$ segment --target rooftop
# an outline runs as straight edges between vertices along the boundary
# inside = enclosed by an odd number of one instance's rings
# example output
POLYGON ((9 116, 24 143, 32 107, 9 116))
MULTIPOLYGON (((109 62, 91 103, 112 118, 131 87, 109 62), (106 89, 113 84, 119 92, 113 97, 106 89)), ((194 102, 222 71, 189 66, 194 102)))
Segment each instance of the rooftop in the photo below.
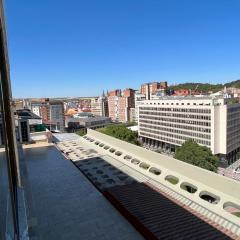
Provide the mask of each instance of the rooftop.
POLYGON ((42 118, 32 112, 28 109, 20 109, 16 111, 16 113, 18 116, 19 117, 23 119, 40 119, 42 118))
POLYGON ((57 239, 100 239, 105 240, 120 239, 143 239, 141 236, 127 221, 104 197, 70 161, 66 161, 62 154, 53 146, 48 147, 28 148, 23 150, 24 159, 28 162, 26 171, 28 178, 26 192, 29 205, 28 214, 28 221, 30 224, 30 237, 33 238, 48 240, 57 239))
POLYGON ((142 234, 153 234, 157 240, 162 235, 169 233, 168 237, 172 239, 180 239, 176 236, 180 236, 184 239, 202 239, 208 235, 212 237, 207 239, 227 239, 229 236, 236 239, 240 234, 240 225, 239 218, 231 214, 228 210, 234 208, 240 210, 239 204, 240 198, 240 184, 234 181, 197 167, 182 162, 177 160, 130 144, 92 130, 88 130, 88 135, 76 141, 59 142, 58 146, 65 156, 73 162, 80 170, 121 212, 142 234), (169 212, 171 208, 176 209, 170 225, 165 222, 170 219, 169 212), (192 222, 196 222, 196 229, 192 228, 192 222), (182 227, 176 229, 170 226, 179 226, 180 222, 182 227), (193 237, 197 230, 197 238, 193 237), (166 209, 170 209, 162 211, 162 206, 166 209), (161 201, 163 205, 157 205, 161 201), (147 224, 152 222, 151 227, 147 224), (178 211, 182 212, 178 216, 178 211), (158 230, 158 235, 154 229, 158 230), (137 197, 138 201, 134 201, 137 197), (172 229, 169 231, 164 229, 172 229))
POLYGON ((82 118, 78 118, 74 117, 76 118, 69 118, 68 117, 67 122, 89 122, 104 121, 109 120, 110 122, 110 118, 108 117, 92 117, 82 118))

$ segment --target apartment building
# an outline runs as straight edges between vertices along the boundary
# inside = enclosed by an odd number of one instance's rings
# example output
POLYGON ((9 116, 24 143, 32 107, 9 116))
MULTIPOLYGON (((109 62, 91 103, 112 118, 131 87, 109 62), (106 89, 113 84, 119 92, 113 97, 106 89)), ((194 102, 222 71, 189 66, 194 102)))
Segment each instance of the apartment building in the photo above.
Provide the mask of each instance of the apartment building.
POLYGON ((49 129, 50 130, 55 130, 64 131, 64 105, 62 101, 46 99, 43 99, 39 101, 35 101, 31 102, 31 109, 33 113, 41 117, 43 121, 43 122, 49 129))
POLYGON ((222 160, 226 159, 230 163, 236 160, 237 154, 240 149, 240 104, 237 99, 233 98, 213 97, 166 97, 159 100, 142 101, 139 107, 139 136, 144 144, 153 147, 167 150, 168 151, 175 151, 176 146, 181 146, 187 139, 192 139, 201 145, 206 146, 212 150, 213 154, 218 155, 222 160))
POLYGON ((40 117, 41 115, 41 111, 40 111, 42 104, 43 103, 38 101, 36 102, 32 102, 31 105, 31 111, 35 114, 40 117))
POLYGON ((59 101, 51 101, 48 103, 50 114, 50 120, 51 124, 55 125, 55 129, 60 131, 64 131, 64 118, 65 120, 64 113, 64 109, 63 102, 59 101))
POLYGON ((142 101, 146 100, 146 95, 141 93, 140 91, 136 91, 135 94, 135 107, 131 109, 130 110, 130 121, 133 122, 138 122, 138 107, 141 103, 142 101))
POLYGON ((198 95, 202 94, 202 92, 197 90, 185 89, 180 89, 178 90, 174 90, 174 94, 172 95, 177 96, 185 96, 194 95, 198 95))
POLYGON ((155 82, 142 84, 140 88, 140 92, 146 96, 146 100, 150 100, 151 99, 151 95, 155 93, 157 91, 161 89, 167 89, 168 85, 167 87, 167 82, 165 81, 161 82, 155 82))
POLYGON ((107 98, 104 93, 102 96, 94 98, 91 101, 91 111, 94 116, 107 117, 108 115, 108 105, 107 98))
POLYGON ((130 121, 130 109, 135 107, 135 101, 134 97, 135 95, 135 91, 132 89, 126 89, 122 91, 121 90, 117 90, 111 91, 108 95, 108 99, 109 117, 114 121, 125 122, 130 121))

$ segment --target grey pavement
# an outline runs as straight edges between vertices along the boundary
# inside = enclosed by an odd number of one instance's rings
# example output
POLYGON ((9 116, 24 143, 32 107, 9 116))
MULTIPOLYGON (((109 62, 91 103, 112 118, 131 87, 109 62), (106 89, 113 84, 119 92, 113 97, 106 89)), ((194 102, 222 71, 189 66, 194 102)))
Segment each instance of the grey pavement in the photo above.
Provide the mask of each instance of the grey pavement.
POLYGON ((24 149, 24 154, 27 164, 27 168, 31 197, 32 200, 31 205, 34 217, 31 221, 34 222, 31 234, 37 239, 51 240, 72 239, 90 240, 94 239, 103 240, 118 240, 143 239, 141 235, 127 221, 104 197, 84 176, 70 161, 65 159, 59 151, 54 146, 28 149, 24 149))

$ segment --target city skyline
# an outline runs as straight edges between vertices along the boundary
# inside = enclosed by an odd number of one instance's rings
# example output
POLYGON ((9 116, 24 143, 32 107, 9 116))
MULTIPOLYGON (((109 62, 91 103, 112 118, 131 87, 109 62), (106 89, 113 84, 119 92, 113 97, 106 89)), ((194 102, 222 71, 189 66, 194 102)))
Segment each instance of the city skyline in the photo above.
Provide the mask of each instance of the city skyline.
POLYGON ((6 5, 7 28, 13 96, 18 97, 46 97, 69 96, 96 96, 104 89, 113 89, 130 87, 136 89, 141 83, 155 81, 168 81, 170 85, 185 82, 223 83, 239 79, 240 74, 238 61, 240 33, 237 31, 240 21, 239 13, 240 5, 239 1, 220 1, 202 2, 180 1, 122 1, 117 3, 109 1, 94 1, 87 3, 83 1, 74 1, 71 5, 64 1, 38 2, 26 1, 24 5, 20 2, 9 0, 6 5))
POLYGON ((66 0, 34 1, 25 0, 23 5, 9 0, 7 6, 0 0, 0 153, 0 239, 13 240, 27 239, 52 240, 58 239, 115 240, 170 239, 175 240, 210 239, 240 239, 240 79, 224 84, 189 83, 172 86, 174 80, 189 82, 186 76, 204 76, 219 81, 238 72, 238 37, 235 29, 238 17, 238 4, 236 0, 231 0, 231 4, 203 1, 192 4, 190 0, 172 0, 164 1, 128 0, 115 1, 109 0, 71 1, 67 5, 66 0), (96 97, 82 97, 93 93, 96 97), (7 35, 5 13, 9 31, 7 35), (79 81, 71 81, 73 76, 79 81), (17 98, 18 94, 24 98, 17 98))

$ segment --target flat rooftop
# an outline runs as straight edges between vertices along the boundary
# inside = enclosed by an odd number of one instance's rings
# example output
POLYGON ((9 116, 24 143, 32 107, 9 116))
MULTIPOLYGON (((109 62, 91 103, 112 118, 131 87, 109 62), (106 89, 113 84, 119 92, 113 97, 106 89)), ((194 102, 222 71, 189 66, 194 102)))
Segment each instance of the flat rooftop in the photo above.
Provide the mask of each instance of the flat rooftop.
MULTIPOLYGON (((57 145, 59 149, 65 157, 72 161, 75 165, 104 195, 134 225, 145 236, 154 236, 154 239, 161 239, 161 233, 166 237, 168 233, 169 239, 203 239, 208 235, 212 239, 229 239, 229 237, 237 239, 240 234, 239 219, 221 208, 222 200, 211 203, 202 199, 198 195, 201 191, 201 187, 205 189, 204 193, 208 193, 213 188, 202 184, 212 178, 217 180, 209 185, 222 184, 226 181, 225 186, 232 187, 220 196, 224 199, 226 193, 228 194, 232 192, 234 196, 238 196, 239 189, 239 185, 223 177, 189 165, 176 160, 138 147, 121 141, 89 129, 87 136, 76 141, 59 142, 57 145), (189 182, 198 187, 197 194, 189 193, 180 188, 180 184, 189 182), (169 218, 168 214, 172 207, 178 209, 171 221, 172 226, 168 226, 167 222, 169 218), (175 176, 178 178, 178 183, 172 184, 165 180, 165 176, 175 176), (165 210, 159 215, 162 210, 161 205, 158 204, 159 201, 163 203, 164 209, 169 209, 169 211, 165 210), (195 222, 198 227, 192 228, 192 222, 195 222), (146 222, 152 222, 151 229, 146 222), (174 228, 181 225, 183 230, 174 228), (191 178, 183 177, 183 172, 191 178), (205 178, 200 182, 197 181, 205 178), (158 229, 156 233, 154 229, 158 229), (156 196, 153 198, 149 196, 156 196)), ((215 189, 214 193, 221 194, 217 190, 222 190, 224 186, 217 186, 222 189, 215 189)), ((229 200, 235 200, 229 196, 229 200)))
POLYGON ((64 141, 79 140, 80 138, 80 136, 74 133, 54 133, 53 135, 52 133, 53 139, 53 141, 56 142, 64 141))
POLYGON ((90 182, 70 161, 66 160, 62 154, 57 150, 55 146, 47 146, 45 147, 28 148, 23 150, 23 155, 27 164, 26 172, 28 177, 28 185, 26 194, 31 201, 29 201, 28 219, 30 226, 30 237, 34 239, 52 240, 55 239, 74 239, 94 239, 105 240, 120 239, 118 240, 126 239, 130 240, 135 239, 144 239, 135 229, 105 198, 90 182))

